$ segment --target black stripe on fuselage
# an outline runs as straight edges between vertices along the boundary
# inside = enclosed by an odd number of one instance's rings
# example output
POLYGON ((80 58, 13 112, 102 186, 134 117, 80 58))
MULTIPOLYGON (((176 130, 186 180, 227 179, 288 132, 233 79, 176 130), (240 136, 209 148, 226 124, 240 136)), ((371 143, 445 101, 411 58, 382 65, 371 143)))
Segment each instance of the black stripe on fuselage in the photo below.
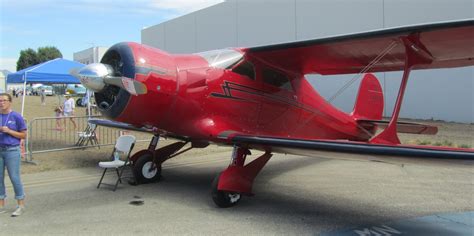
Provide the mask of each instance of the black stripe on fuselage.
POLYGON ((291 106, 305 110, 309 112, 314 113, 322 114, 320 111, 314 108, 306 106, 304 103, 301 103, 289 98, 270 94, 262 90, 255 89, 255 88, 228 81, 224 81, 224 83, 222 86, 223 94, 214 92, 209 95, 217 98, 237 100, 246 101, 252 101, 245 98, 234 96, 231 91, 237 91, 248 94, 261 97, 275 101, 291 106))

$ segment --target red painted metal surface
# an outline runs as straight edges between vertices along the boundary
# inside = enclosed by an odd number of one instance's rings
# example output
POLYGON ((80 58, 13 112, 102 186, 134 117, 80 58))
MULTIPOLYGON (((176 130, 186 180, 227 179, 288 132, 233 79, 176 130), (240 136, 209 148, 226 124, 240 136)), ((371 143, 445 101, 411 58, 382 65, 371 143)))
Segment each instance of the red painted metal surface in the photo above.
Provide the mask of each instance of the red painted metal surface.
POLYGON ((227 169, 222 172, 219 178, 218 186, 218 190, 223 191, 233 192, 240 193, 248 195, 253 195, 252 190, 252 186, 255 178, 271 157, 273 155, 269 153, 265 153, 248 164, 244 166, 244 164, 248 150, 244 148, 235 148, 234 153, 233 162, 229 165, 227 169))
MULTIPOLYGON (((211 62, 200 54, 173 55, 151 47, 134 43, 128 43, 134 61, 135 79, 144 83, 149 93, 138 96, 130 96, 127 105, 115 119, 138 126, 153 127, 163 134, 169 134, 190 139, 214 142, 230 142, 224 138, 234 134, 273 137, 287 139, 317 140, 321 139, 359 141, 377 143, 399 145, 396 126, 410 69, 448 67, 472 65, 474 27, 463 25, 452 28, 433 28, 391 32, 384 34, 366 35, 273 46, 235 49, 242 54, 242 61, 226 68, 211 66, 211 62), (380 119, 383 101, 380 86, 373 75, 368 75, 371 81, 363 84, 355 106, 358 110, 349 115, 337 109, 320 96, 304 77, 306 73, 337 74, 360 72, 365 67, 367 72, 401 70, 405 71, 391 121, 386 129, 377 137, 373 139, 373 130, 367 130, 357 123, 357 119, 380 119), (278 86, 267 81, 269 69, 282 75, 288 79, 289 83, 278 86), (234 69, 243 62, 252 63, 254 70, 253 79, 234 69), (392 45, 372 67, 367 67, 388 45, 392 45)), ((275 82, 279 78, 269 78, 275 82)))
MULTIPOLYGON (((239 133, 282 137, 289 138, 317 139, 321 138, 336 139, 367 140, 366 134, 358 128, 354 119, 349 115, 340 111, 325 101, 301 75, 295 75, 291 77, 292 91, 287 90, 264 83, 261 69, 269 66, 250 60, 255 65, 257 77, 253 81, 229 70, 209 67, 207 61, 197 55, 188 55, 172 56, 161 51, 137 44, 129 43, 135 55, 136 65, 140 66, 141 61, 150 61, 156 64, 147 65, 153 68, 161 68, 166 74, 150 73, 145 75, 137 74, 135 79, 145 83, 148 89, 147 95, 133 96, 125 109, 116 120, 137 125, 149 125, 176 135, 208 140, 216 142, 222 142, 216 137, 221 133, 227 131, 234 131, 239 133), (212 94, 226 94, 228 92, 229 97, 219 97, 212 94), (169 61, 175 62, 174 67, 169 61), (229 86, 226 92, 224 86, 229 86)), ((272 69, 283 71, 281 67, 272 69)))
MULTIPOLYGON (((235 143, 232 162, 220 175, 216 190, 252 195, 252 185, 256 176, 272 156, 271 152, 281 150, 292 153, 286 149, 309 151, 317 147, 323 150, 350 151, 356 149, 362 153, 390 150, 399 153, 417 153, 421 155, 433 155, 433 152, 421 152, 409 145, 401 145, 397 135, 397 123, 409 75, 412 69, 455 67, 473 65, 474 39, 474 25, 469 21, 454 23, 376 32, 325 39, 259 47, 221 50, 219 54, 208 53, 184 55, 172 55, 158 49, 135 43, 119 44, 110 49, 118 55, 107 59, 121 58, 115 64, 122 66, 122 72, 146 85, 148 93, 137 96, 131 96, 110 86, 104 91, 103 100, 111 103, 106 112, 115 120, 141 127, 153 128, 156 134, 181 138, 196 144, 212 142, 232 144, 233 138, 242 140, 235 143), (344 113, 326 101, 308 82, 304 76, 312 73, 329 74, 365 73, 394 70, 404 70, 403 78, 390 122, 378 136, 374 137, 377 126, 386 125, 381 121, 384 103, 382 89, 375 75, 366 74, 362 81, 352 114, 344 113), (264 154, 245 166, 249 147, 266 150, 264 154)), ((154 153, 155 163, 159 165, 184 145, 184 141, 154 151, 156 142, 132 157, 133 161, 147 153, 154 153)), ((403 124, 402 129, 414 133, 435 133, 436 129, 414 124, 403 124)), ((428 146, 428 150, 462 152, 459 156, 467 156, 474 153, 473 149, 466 149, 428 146)))
MULTIPOLYGON (((460 23, 460 27, 442 25, 438 27, 432 25, 409 28, 392 29, 349 35, 338 36, 329 38, 277 45, 264 46, 255 48, 243 49, 251 55, 268 63, 296 73, 305 74, 313 73, 327 75, 359 73, 367 65, 390 45, 401 37, 406 37, 413 34, 419 34, 420 42, 428 48, 431 55, 437 59, 432 63, 417 66, 413 69, 447 68, 472 65, 472 54, 474 47, 472 40, 474 36, 474 27, 472 21, 460 23)), ((405 48, 402 43, 398 43, 395 48, 390 50, 389 56, 382 58, 369 72, 400 71, 404 69, 405 61, 405 48)))
POLYGON ((387 128, 386 128, 377 136, 370 140, 371 143, 390 144, 399 144, 401 143, 398 137, 397 132, 397 123, 404 95, 410 72, 413 67, 417 65, 424 65, 433 63, 433 58, 426 50, 422 45, 419 39, 419 35, 417 34, 412 37, 404 37, 400 39, 405 47, 405 62, 404 71, 398 95, 390 122, 387 128))
POLYGON ((383 112, 384 106, 384 101, 383 92, 380 84, 375 76, 371 74, 366 74, 362 80, 359 91, 353 111, 350 115, 357 120, 362 119, 366 119, 381 120, 383 112))

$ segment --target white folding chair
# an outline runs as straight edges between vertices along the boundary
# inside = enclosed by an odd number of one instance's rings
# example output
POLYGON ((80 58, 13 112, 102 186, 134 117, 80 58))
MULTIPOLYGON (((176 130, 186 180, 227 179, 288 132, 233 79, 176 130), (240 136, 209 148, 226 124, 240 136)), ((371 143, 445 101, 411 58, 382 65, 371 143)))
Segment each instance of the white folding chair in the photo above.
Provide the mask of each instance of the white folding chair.
POLYGON ((98 145, 98 142, 97 137, 95 131, 97 127, 97 125, 96 124, 88 123, 87 127, 86 128, 83 132, 77 132, 79 137, 78 141, 76 142, 76 146, 85 146, 89 144, 89 143, 93 144, 98 145))
POLYGON ((123 171, 124 171, 125 167, 130 167, 129 158, 132 150, 134 146, 136 140, 135 136, 131 135, 121 135, 117 140, 112 153, 111 157, 112 161, 99 162, 99 167, 104 168, 104 171, 97 187, 98 189, 101 185, 109 185, 114 187, 112 191, 115 191, 119 183, 121 183, 123 171), (102 183, 104 177, 108 169, 115 169, 118 177, 116 183, 112 184, 102 183))

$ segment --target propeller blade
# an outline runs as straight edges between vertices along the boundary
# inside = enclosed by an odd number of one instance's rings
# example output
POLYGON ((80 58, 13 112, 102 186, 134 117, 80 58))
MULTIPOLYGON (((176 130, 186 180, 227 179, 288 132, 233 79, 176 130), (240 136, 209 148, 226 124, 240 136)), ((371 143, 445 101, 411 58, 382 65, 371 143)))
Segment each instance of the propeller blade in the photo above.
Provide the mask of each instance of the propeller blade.
POLYGON ((145 84, 136 80, 130 78, 124 77, 120 77, 108 76, 104 78, 104 82, 108 84, 111 84, 120 87, 124 89, 129 93, 136 96, 139 95, 145 94, 147 93, 147 89, 145 84))

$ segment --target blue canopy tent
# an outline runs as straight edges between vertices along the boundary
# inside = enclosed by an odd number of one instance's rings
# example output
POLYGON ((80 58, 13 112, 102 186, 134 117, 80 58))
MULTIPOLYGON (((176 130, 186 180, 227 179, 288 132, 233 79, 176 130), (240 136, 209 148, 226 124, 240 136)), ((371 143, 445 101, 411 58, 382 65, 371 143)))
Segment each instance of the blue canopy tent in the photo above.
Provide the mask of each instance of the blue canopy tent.
POLYGON ((61 84, 77 84, 81 82, 78 79, 70 75, 69 71, 74 68, 81 68, 85 65, 78 62, 68 60, 60 58, 58 58, 36 65, 26 68, 17 72, 8 74, 7 79, 7 83, 38 83, 61 84))
MULTIPOLYGON (((25 94, 26 87, 26 83, 35 83, 58 84, 76 84, 81 82, 78 79, 69 74, 69 71, 74 68, 81 68, 86 65, 77 62, 68 60, 60 58, 58 58, 33 66, 24 69, 17 72, 8 74, 7 77, 7 83, 24 83, 23 94, 25 94)), ((23 96, 22 107, 21 115, 23 115, 25 96, 23 96)))

